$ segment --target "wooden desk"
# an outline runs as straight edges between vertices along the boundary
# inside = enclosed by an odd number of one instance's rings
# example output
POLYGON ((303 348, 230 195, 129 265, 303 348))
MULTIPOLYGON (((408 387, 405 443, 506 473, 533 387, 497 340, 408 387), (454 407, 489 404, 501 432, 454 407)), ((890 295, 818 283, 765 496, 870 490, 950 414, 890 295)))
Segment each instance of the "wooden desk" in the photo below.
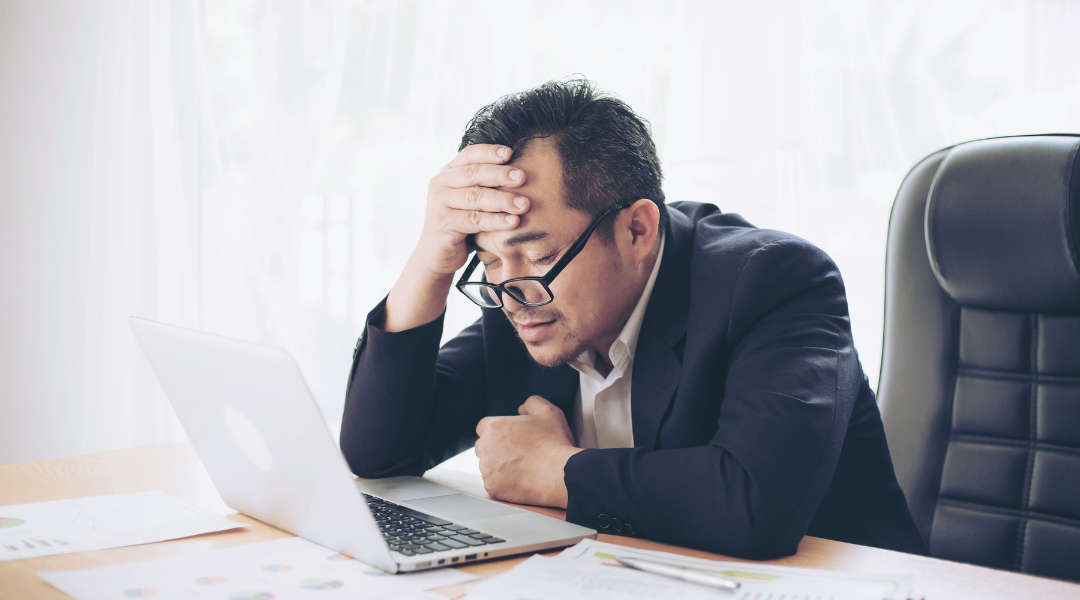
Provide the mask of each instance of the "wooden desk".
MULTIPOLYGON (((185 442, 127 450, 0 466, 0 505, 159 489, 207 509, 230 514, 235 521, 253 524, 246 529, 160 543, 0 563, 0 599, 63 599, 68 597, 38 578, 37 571, 76 569, 197 552, 289 536, 285 532, 226 509, 193 449, 185 442)), ((798 554, 769 563, 871 573, 914 573, 916 598, 924 596, 929 600, 948 600, 1002 598, 1080 599, 1080 585, 1042 578, 808 537, 801 542, 798 554)), ((601 534, 600 541, 719 560, 737 559, 648 541, 601 534)), ((482 496, 482 482, 464 474, 436 469, 427 475, 431 479, 482 496)), ((520 556, 464 566, 463 570, 485 577, 505 570, 523 560, 520 556)), ((561 518, 562 510, 524 507, 561 518)))

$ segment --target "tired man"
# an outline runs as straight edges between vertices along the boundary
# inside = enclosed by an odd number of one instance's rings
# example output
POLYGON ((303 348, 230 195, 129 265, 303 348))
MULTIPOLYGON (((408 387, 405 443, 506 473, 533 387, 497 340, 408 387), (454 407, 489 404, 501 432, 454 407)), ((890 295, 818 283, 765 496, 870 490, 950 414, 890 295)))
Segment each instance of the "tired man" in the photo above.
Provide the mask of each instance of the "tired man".
POLYGON ((548 83, 501 99, 479 111, 464 133, 458 155, 431 180, 422 237, 388 297, 371 312, 355 353, 341 433, 341 447, 354 473, 366 478, 419 474, 474 444, 486 488, 492 497, 510 502, 566 508, 567 520, 609 533, 642 537, 740 557, 761 559, 793 554, 804 534, 896 550, 926 553, 894 474, 877 406, 853 346, 844 286, 836 266, 820 249, 792 235, 755 228, 740 217, 697 202, 665 204, 659 162, 647 125, 625 104, 580 80, 548 83), (483 308, 483 316, 440 349, 443 316, 448 293, 463 293, 483 308))

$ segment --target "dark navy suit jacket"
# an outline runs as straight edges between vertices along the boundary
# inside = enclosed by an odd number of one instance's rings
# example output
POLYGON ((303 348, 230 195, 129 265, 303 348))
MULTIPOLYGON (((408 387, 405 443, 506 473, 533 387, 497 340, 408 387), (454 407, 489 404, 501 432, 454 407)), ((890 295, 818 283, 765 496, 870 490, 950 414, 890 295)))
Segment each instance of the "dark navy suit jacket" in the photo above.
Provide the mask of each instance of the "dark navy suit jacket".
MULTIPOLYGON (((640 331, 632 375, 631 408, 635 448, 585 450, 571 457, 563 473, 568 492, 567 520, 607 532, 632 535, 733 556, 762 559, 795 553, 803 534, 925 555, 925 548, 895 477, 878 409, 853 345, 844 286, 834 261, 812 244, 789 234, 755 228, 737 215, 723 214, 712 204, 671 203, 664 257, 640 331)), ((543 395, 571 419, 580 375, 570 367, 544 368, 533 362, 500 309, 485 310, 482 318, 439 349, 443 318, 408 331, 391 333, 380 330, 383 303, 373 310, 355 353, 339 443, 354 473, 369 478, 419 474, 473 444, 477 422, 487 415, 514 415, 529 395, 543 395)))

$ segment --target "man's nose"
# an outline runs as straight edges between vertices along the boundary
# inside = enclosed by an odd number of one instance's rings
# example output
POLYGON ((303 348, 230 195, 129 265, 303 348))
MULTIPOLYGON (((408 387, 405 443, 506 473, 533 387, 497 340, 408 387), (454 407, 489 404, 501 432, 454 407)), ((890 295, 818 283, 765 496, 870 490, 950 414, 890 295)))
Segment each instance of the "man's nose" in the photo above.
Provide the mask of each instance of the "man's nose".
POLYGON ((501 296, 504 308, 509 312, 513 313, 525 308, 524 305, 519 302, 511 295, 505 292, 501 292, 501 296))

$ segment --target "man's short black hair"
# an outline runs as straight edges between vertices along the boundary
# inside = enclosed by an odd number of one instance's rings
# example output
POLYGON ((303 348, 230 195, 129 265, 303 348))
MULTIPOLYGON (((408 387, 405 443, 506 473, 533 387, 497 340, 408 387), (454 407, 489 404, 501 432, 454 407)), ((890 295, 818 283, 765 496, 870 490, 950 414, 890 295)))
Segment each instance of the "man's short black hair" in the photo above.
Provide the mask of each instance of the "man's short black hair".
MULTIPOLYGON (((561 81, 550 81, 534 89, 505 96, 479 110, 468 125, 463 135, 459 150, 473 144, 500 144, 512 148, 515 156, 534 138, 548 137, 557 148, 562 161, 564 202, 570 207, 595 217, 616 204, 648 198, 659 208, 661 232, 667 229, 668 217, 662 186, 661 167, 647 121, 638 116, 625 102, 596 88, 586 79, 574 78, 561 81)), ((614 219, 601 223, 597 231, 606 240, 612 239, 614 219)))

